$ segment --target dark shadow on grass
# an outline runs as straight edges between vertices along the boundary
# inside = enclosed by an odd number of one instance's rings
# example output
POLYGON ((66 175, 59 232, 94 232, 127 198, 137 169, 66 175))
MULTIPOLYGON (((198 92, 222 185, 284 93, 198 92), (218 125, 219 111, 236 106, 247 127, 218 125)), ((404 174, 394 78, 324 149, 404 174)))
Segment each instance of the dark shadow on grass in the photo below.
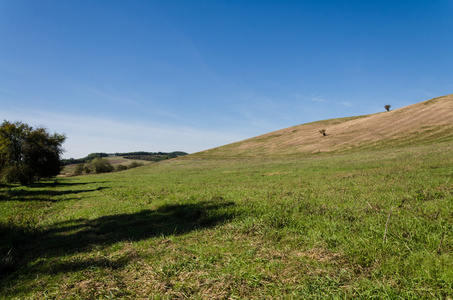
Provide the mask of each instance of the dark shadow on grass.
POLYGON ((34 188, 43 188, 47 187, 64 186, 75 186, 93 184, 99 184, 106 183, 105 181, 91 182, 64 182, 57 180, 53 180, 55 181, 44 181, 36 182, 30 185, 29 187, 34 188))
POLYGON ((81 219, 68 223, 56 224, 54 228, 47 231, 42 234, 46 246, 44 250, 48 255, 50 250, 55 253, 62 251, 66 254, 69 252, 76 252, 85 251, 91 249, 93 245, 109 245, 121 241, 135 241, 157 236, 183 234, 196 229, 210 227, 214 226, 231 218, 231 215, 221 213, 221 209, 225 207, 235 205, 231 202, 216 203, 212 202, 201 202, 192 204, 165 205, 156 210, 143 210, 139 212, 130 214, 121 214, 105 216, 92 220, 81 219))
POLYGON ((116 262, 108 261, 93 261, 85 260, 67 263, 61 262, 49 266, 46 260, 90 251, 98 247, 105 247, 121 241, 137 241, 154 237, 184 234, 197 229, 209 228, 232 219, 235 211, 227 208, 234 205, 234 203, 216 199, 211 201, 188 204, 165 205, 155 210, 144 210, 135 213, 104 216, 93 220, 81 219, 57 223, 50 229, 37 232, 29 229, 25 226, 10 226, 3 224, 0 228, 0 236, 5 233, 10 237, 5 240, 7 244, 2 246, 0 255, 4 256, 6 251, 13 249, 11 256, 12 265, 4 264, 4 271, 12 275, 10 279, 14 281, 14 273, 18 268, 43 257, 40 262, 34 263, 32 267, 27 267, 26 274, 71 272, 95 266, 100 267, 120 267, 128 263, 129 259, 124 258, 116 262))
MULTIPOLYGON (((18 190, 11 190, 4 192, 0 194, 0 201, 44 201, 57 202, 63 200, 56 200, 51 198, 57 196, 78 194, 88 192, 92 192, 102 190, 107 188, 103 187, 99 187, 92 189, 83 189, 62 191, 52 190, 36 190, 27 188, 18 190)), ((66 201, 74 198, 67 198, 66 201)))

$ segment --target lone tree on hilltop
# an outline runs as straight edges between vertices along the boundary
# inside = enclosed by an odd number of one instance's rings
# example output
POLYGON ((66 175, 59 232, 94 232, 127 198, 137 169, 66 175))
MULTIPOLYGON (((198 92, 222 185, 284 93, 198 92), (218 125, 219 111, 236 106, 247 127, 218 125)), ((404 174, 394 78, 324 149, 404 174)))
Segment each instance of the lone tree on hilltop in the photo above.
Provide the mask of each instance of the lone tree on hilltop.
POLYGON ((391 107, 392 106, 388 104, 384 106, 387 111, 389 111, 391 107))
POLYGON ((5 120, 0 127, 0 181, 7 182, 18 182, 23 185, 29 185, 35 181, 40 179, 53 177, 59 174, 61 170, 60 156, 63 152, 62 145, 66 138, 64 134, 49 134, 44 127, 40 127, 34 128, 21 122, 12 123, 5 120))

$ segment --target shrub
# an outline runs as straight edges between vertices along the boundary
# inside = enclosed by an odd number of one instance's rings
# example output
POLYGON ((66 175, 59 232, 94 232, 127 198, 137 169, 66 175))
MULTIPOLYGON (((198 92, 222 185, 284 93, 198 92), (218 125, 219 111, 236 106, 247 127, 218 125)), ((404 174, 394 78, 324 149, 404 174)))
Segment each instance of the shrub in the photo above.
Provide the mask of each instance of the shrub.
POLYGON ((318 131, 324 136, 326 136, 327 135, 326 130, 327 129, 322 129, 318 131))
POLYGON ((75 169, 74 172, 75 175, 81 175, 83 173, 84 169, 84 163, 80 163, 78 164, 77 165, 75 169))
POLYGON ((83 170, 86 174, 89 174, 93 172, 93 168, 91 164, 86 164, 88 165, 84 165, 83 170))
POLYGON ((135 162, 130 163, 128 166, 129 169, 134 168, 145 165, 143 163, 139 163, 134 161, 135 162))
POLYGON ((391 107, 391 105, 386 105, 384 106, 387 111, 389 111, 391 107))
POLYGON ((129 169, 128 168, 128 167, 124 165, 119 165, 116 167, 117 171, 121 171, 129 169))
POLYGON ((92 160, 90 164, 91 164, 96 174, 103 173, 113 172, 114 168, 108 160, 104 158, 96 158, 92 160))

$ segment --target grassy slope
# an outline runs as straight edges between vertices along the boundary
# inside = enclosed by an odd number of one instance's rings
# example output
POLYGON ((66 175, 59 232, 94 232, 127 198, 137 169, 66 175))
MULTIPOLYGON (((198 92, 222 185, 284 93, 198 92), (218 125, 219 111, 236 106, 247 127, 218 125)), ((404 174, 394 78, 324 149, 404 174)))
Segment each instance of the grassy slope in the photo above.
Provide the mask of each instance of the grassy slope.
MULTIPOLYGON (((289 149, 286 155, 254 156, 259 151, 250 147, 248 152, 229 153, 230 149, 241 147, 250 141, 123 172, 61 179, 61 184, 42 183, 30 188, 3 186, 0 190, 0 235, 4 242, 0 244, 1 271, 7 275, 0 284, 0 297, 25 299, 60 298, 87 299, 107 298, 196 299, 333 298, 339 297, 386 298, 444 298, 452 295, 453 281, 453 183, 453 147, 450 130, 436 135, 422 134, 418 137, 419 144, 396 148, 394 141, 380 140, 378 150, 353 151, 346 146, 326 155, 296 155, 289 149)), ((333 137, 333 126, 326 128, 333 137)), ((318 132, 317 138, 325 143, 318 132)))
POLYGON ((308 155, 317 153, 348 152, 381 149, 395 148, 418 144, 453 140, 453 94, 440 97, 391 111, 368 115, 320 121, 296 126, 276 131, 243 141, 201 152, 195 155, 202 157, 216 156, 221 157, 267 156, 308 155), (328 135, 324 137, 318 132, 325 128, 328 135))

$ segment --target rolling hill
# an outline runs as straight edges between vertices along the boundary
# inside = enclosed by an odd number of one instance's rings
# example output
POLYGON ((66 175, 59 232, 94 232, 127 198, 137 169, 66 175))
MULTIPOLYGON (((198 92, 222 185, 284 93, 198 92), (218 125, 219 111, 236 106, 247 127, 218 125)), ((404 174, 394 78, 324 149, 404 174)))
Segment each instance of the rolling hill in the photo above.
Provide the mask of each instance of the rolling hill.
POLYGON ((319 121, 295 126, 272 132, 242 141, 196 153, 192 156, 206 157, 217 156, 223 157, 301 155, 330 152, 347 152, 357 150, 389 148, 453 140, 453 94, 435 98, 398 109, 367 115, 319 121), (325 129, 328 136, 322 136, 318 130, 325 129))

